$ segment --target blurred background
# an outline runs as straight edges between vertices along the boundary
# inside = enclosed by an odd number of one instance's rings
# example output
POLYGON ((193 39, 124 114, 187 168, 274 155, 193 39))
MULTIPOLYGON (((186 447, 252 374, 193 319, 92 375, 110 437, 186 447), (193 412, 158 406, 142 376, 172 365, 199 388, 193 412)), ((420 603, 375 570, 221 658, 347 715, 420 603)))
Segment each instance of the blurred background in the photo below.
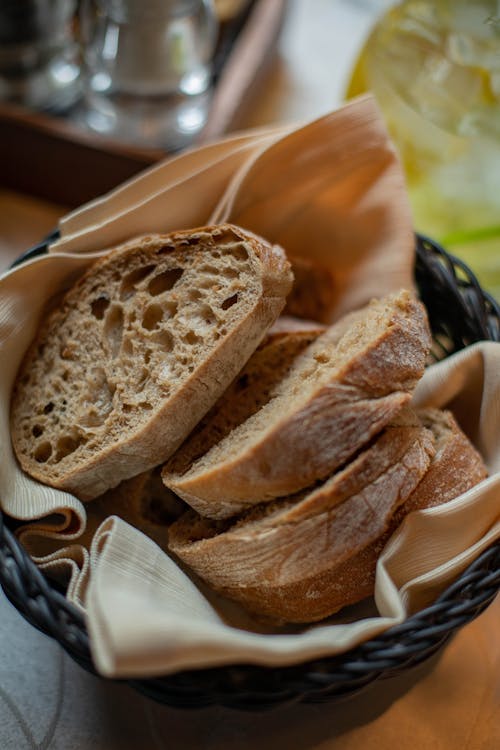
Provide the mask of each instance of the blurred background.
POLYGON ((164 155, 239 130, 276 122, 308 120, 331 110, 349 98, 371 90, 377 98, 405 168, 416 229, 436 239, 467 262, 492 294, 500 297, 500 2, 489 0, 213 0, 2 0, 0 7, 0 152, 3 185, 73 207, 107 190, 164 155), (68 187, 67 172, 80 174, 78 182, 68 187), (18 169, 21 158, 31 165, 24 174, 18 169))

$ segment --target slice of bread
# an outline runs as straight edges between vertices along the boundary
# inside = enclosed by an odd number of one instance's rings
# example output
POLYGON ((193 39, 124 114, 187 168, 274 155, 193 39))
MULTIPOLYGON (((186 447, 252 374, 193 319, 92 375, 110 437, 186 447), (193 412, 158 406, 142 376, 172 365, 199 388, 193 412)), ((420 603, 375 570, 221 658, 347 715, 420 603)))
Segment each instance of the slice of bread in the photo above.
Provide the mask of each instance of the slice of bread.
POLYGON ((487 476, 487 470, 481 457, 459 427, 451 412, 434 409, 418 411, 421 421, 434 435, 436 452, 428 470, 413 492, 409 496, 397 509, 384 533, 351 556, 337 564, 332 572, 332 584, 338 605, 337 609, 357 602, 374 594, 377 561, 389 539, 410 512, 436 506, 454 499, 480 482, 487 476))
POLYGON ((190 510, 169 528, 169 549, 218 592, 238 601, 252 611, 282 622, 310 622, 324 618, 343 606, 336 588, 336 570, 338 566, 377 539, 386 531, 397 507, 407 499, 427 471, 434 453, 434 439, 431 431, 421 425, 410 409, 385 429, 377 439, 345 468, 316 489, 255 508, 234 521, 211 521, 190 510))
POLYGON ((283 250, 231 224, 152 236, 133 239, 96 262, 65 296, 60 307, 44 321, 20 368, 12 400, 11 429, 14 448, 23 470, 39 481, 74 493, 83 500, 93 499, 118 483, 164 462, 178 447, 245 364, 283 308, 293 280, 283 250))
POLYGON ((430 344, 430 335, 424 308, 408 291, 403 291, 373 302, 362 310, 348 315, 311 343, 270 391, 263 406, 236 425, 237 398, 224 407, 226 412, 236 411, 231 432, 225 431, 220 437, 216 427, 205 426, 203 441, 196 430, 166 466, 162 475, 165 483, 202 515, 215 519, 229 517, 258 503, 297 492, 326 477, 345 462, 387 424, 408 400, 423 371, 430 344))

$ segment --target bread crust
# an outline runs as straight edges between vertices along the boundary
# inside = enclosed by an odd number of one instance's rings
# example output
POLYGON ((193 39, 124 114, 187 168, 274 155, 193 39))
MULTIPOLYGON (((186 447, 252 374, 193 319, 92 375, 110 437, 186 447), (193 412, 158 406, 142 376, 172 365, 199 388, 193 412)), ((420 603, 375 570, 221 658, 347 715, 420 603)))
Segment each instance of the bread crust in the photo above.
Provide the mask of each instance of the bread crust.
POLYGON ((363 452, 342 471, 337 473, 318 489, 280 501, 264 510, 255 509, 235 523, 209 521, 190 511, 170 528, 169 547, 187 565, 217 591, 238 601, 253 612, 284 622, 310 622, 323 619, 345 604, 336 587, 336 569, 382 535, 387 529, 397 507, 405 501, 423 477, 434 454, 434 438, 429 430, 407 418, 403 423, 388 427, 369 449, 363 452))
POLYGON ((428 409, 417 412, 423 424, 434 433, 435 439, 436 451, 428 470, 413 492, 409 496, 397 509, 391 519, 388 527, 382 535, 343 561, 339 562, 330 572, 329 579, 325 584, 331 587, 330 600, 337 610, 373 595, 375 583, 377 561, 390 538, 404 520, 411 512, 437 506, 454 499, 480 482, 487 476, 487 470, 481 457, 460 428, 451 412, 428 409))
MULTIPOLYGON (((83 500, 92 499, 124 480, 150 469, 166 460, 218 398, 256 348, 282 309, 292 281, 289 265, 283 251, 250 233, 230 224, 162 235, 152 235, 134 239, 115 249, 91 267, 66 295, 60 308, 44 321, 19 371, 11 407, 11 430, 15 452, 23 469, 38 481, 72 492, 83 500), (237 306, 227 312, 220 323, 215 311, 216 321, 210 331, 219 331, 219 340, 206 343, 204 337, 192 373, 186 366, 165 396, 159 373, 155 373, 154 403, 141 407, 132 396, 131 416, 118 411, 128 393, 124 393, 124 374, 123 335, 118 353, 110 354, 113 330, 109 310, 120 306, 115 298, 125 282, 117 281, 109 293, 110 279, 137 266, 169 269, 183 263, 182 272, 199 273, 201 278, 215 279, 207 294, 211 297, 234 293, 229 303, 239 294, 242 299, 243 311, 237 306), (62 359, 69 361, 69 377, 99 391, 93 405, 85 405, 86 413, 76 403, 77 395, 66 388, 65 405, 59 409, 58 424, 44 412, 54 401, 53 392, 62 385, 53 378, 62 374, 62 359), (66 455, 59 457, 50 443, 51 454, 37 461, 37 431, 41 428, 57 443, 58 430, 76 435, 80 443, 66 455), (219 267, 236 270, 225 286, 202 268, 217 251, 219 267), (81 309, 87 309, 93 288, 107 306, 103 321, 92 314, 82 315, 81 309), (90 374, 77 365, 82 356, 82 348, 91 347, 85 361, 95 360, 101 382, 89 384, 90 374), (102 417, 95 412, 104 390, 110 412, 96 429, 81 421, 102 417), (237 277, 238 263, 248 269, 249 289, 237 277), (63 412, 73 406, 71 424, 66 424, 63 412), (71 337, 71 328, 76 325, 79 335, 71 337)), ((179 320, 179 293, 174 286, 159 294, 150 306, 156 316, 160 299, 162 316, 169 305, 174 306, 175 321, 144 318, 140 329, 128 307, 119 322, 125 332, 135 326, 134 335, 160 341, 154 352, 160 371, 168 349, 161 336, 168 336, 179 320)), ((147 296, 138 283, 130 285, 132 294, 147 296)), ((144 365, 144 376, 150 386, 152 365, 144 365)), ((134 366, 135 351, 129 358, 134 366)))
POLYGON ((481 456, 460 427, 451 411, 428 408, 417 410, 417 414, 423 425, 432 430, 435 436, 437 451, 428 471, 416 489, 395 515, 391 533, 395 530, 409 513, 417 510, 434 507, 447 502, 470 489, 488 476, 488 471, 481 456))
POLYGON ((201 514, 214 519, 229 517, 254 505, 296 492, 323 478, 340 466, 382 429, 409 400, 413 389, 422 374, 430 345, 430 335, 425 313, 420 303, 408 292, 401 291, 348 316, 317 339, 302 355, 295 369, 282 383, 272 405, 268 405, 246 423, 247 436, 240 449, 233 449, 239 436, 236 429, 228 438, 186 469, 186 457, 190 452, 189 440, 164 468, 163 479, 170 488, 201 514), (336 359, 343 343, 351 345, 366 318, 376 314, 383 320, 373 336, 363 334, 362 344, 337 368, 336 359), (324 372, 320 382, 315 381, 317 370, 323 366, 324 372), (310 369, 312 388, 306 381, 310 369), (269 406, 274 410, 268 419, 269 406))

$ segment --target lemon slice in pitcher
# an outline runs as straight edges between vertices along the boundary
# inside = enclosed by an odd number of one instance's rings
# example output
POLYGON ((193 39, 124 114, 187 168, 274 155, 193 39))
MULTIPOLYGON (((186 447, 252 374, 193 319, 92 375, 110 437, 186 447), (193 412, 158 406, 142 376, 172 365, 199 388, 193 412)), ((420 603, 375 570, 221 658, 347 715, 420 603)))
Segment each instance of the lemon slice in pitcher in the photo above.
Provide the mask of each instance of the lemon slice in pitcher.
POLYGON ((467 0, 408 0, 388 11, 376 25, 366 43, 353 70, 347 93, 348 98, 371 89, 377 98, 401 157, 406 173, 416 228, 439 240, 466 260, 489 290, 500 297, 500 12, 497 2, 486 0, 471 2, 467 0))

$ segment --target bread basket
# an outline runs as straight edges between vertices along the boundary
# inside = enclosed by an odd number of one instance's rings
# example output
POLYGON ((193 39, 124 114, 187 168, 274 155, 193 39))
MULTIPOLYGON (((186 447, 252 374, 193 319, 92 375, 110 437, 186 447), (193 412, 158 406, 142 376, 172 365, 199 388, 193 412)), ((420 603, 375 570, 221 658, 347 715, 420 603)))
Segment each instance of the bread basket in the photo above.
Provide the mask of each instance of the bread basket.
MULTIPOLYGON (((473 619, 487 607, 500 588, 500 543, 496 543, 475 560, 433 604, 377 637, 343 654, 280 669, 241 665, 236 665, 178 673, 162 678, 132 680, 128 683, 140 692, 159 702, 178 707, 201 707, 215 704, 239 709, 260 710, 291 702, 322 702, 353 694, 377 679, 389 677, 420 663, 432 655, 461 627, 473 619)), ((438 356, 446 356, 476 341, 483 340, 500 341, 500 305, 483 290, 467 266, 427 237, 417 236, 415 278, 421 299, 427 308, 438 356)), ((60 643, 76 662, 89 671, 94 672, 84 618, 38 569, 14 537, 11 521, 0 513, 0 583, 9 599, 28 622, 60 643)), ((46 251, 47 240, 28 251, 16 264, 46 251)))

